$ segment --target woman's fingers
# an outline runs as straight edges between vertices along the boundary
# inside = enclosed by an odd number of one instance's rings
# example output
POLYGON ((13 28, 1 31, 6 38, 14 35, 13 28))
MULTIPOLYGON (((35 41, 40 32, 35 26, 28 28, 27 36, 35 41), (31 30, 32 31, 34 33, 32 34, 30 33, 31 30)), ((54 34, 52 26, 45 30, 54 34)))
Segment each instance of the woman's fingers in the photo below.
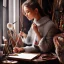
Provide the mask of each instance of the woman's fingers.
POLYGON ((32 24, 32 27, 35 32, 38 32, 38 28, 36 24, 32 24))
POLYGON ((15 53, 23 52, 25 50, 23 48, 15 47, 13 49, 14 54, 15 53))
POLYGON ((18 47, 14 47, 13 50, 14 53, 18 53, 18 47))

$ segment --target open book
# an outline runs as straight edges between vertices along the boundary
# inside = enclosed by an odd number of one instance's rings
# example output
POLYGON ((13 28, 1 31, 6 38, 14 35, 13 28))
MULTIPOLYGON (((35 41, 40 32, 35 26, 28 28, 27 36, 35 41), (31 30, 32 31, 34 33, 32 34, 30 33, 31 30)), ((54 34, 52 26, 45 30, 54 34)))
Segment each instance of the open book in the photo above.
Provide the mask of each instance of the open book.
POLYGON ((41 53, 19 53, 15 55, 7 56, 10 58, 22 59, 31 60, 41 55, 39 54, 41 53))

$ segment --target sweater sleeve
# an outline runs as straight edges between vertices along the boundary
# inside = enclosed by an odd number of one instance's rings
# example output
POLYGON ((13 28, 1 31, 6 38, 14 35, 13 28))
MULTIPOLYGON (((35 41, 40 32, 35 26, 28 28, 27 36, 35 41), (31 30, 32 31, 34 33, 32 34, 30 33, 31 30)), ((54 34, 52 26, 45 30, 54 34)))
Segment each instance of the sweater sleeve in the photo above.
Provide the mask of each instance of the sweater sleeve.
POLYGON ((26 53, 27 52, 37 52, 37 49, 33 46, 25 46, 27 47, 23 47, 26 53))
POLYGON ((41 51, 44 52, 48 52, 53 50, 54 48, 53 39, 54 35, 58 33, 57 29, 55 27, 51 27, 46 36, 45 36, 40 40, 38 45, 41 51))
POLYGON ((22 40, 24 43, 30 45, 28 44, 32 44, 32 31, 33 33, 32 28, 30 28, 30 30, 28 32, 27 37, 22 40))
MULTIPOLYGON (((45 37, 42 37, 40 41, 39 42, 38 46, 40 51, 43 52, 48 52, 52 51, 52 50, 54 47, 53 41, 53 37, 56 33, 57 35, 57 29, 55 27, 51 27, 51 28, 45 37)), ((25 50, 25 52, 37 52, 39 50, 37 49, 32 45, 33 46, 29 46, 23 47, 25 50)))

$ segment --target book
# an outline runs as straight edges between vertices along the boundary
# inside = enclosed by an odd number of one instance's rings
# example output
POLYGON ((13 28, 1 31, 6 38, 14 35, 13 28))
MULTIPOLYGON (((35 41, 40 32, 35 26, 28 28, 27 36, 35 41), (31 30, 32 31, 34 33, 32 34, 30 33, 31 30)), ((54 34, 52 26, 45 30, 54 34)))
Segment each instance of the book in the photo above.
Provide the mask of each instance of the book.
POLYGON ((7 56, 10 58, 22 59, 30 60, 34 59, 39 56, 40 56, 40 53, 19 53, 15 55, 7 56))

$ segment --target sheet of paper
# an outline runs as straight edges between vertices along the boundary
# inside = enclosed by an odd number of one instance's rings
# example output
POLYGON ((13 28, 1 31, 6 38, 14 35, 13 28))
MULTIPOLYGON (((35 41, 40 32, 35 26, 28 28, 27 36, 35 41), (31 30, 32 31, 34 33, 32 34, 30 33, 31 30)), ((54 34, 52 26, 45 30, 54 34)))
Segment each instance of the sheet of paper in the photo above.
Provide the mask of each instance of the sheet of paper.
POLYGON ((41 55, 40 54, 30 53, 20 53, 16 56, 10 56, 8 57, 14 58, 25 59, 30 59, 30 60, 36 57, 37 56, 41 55))

